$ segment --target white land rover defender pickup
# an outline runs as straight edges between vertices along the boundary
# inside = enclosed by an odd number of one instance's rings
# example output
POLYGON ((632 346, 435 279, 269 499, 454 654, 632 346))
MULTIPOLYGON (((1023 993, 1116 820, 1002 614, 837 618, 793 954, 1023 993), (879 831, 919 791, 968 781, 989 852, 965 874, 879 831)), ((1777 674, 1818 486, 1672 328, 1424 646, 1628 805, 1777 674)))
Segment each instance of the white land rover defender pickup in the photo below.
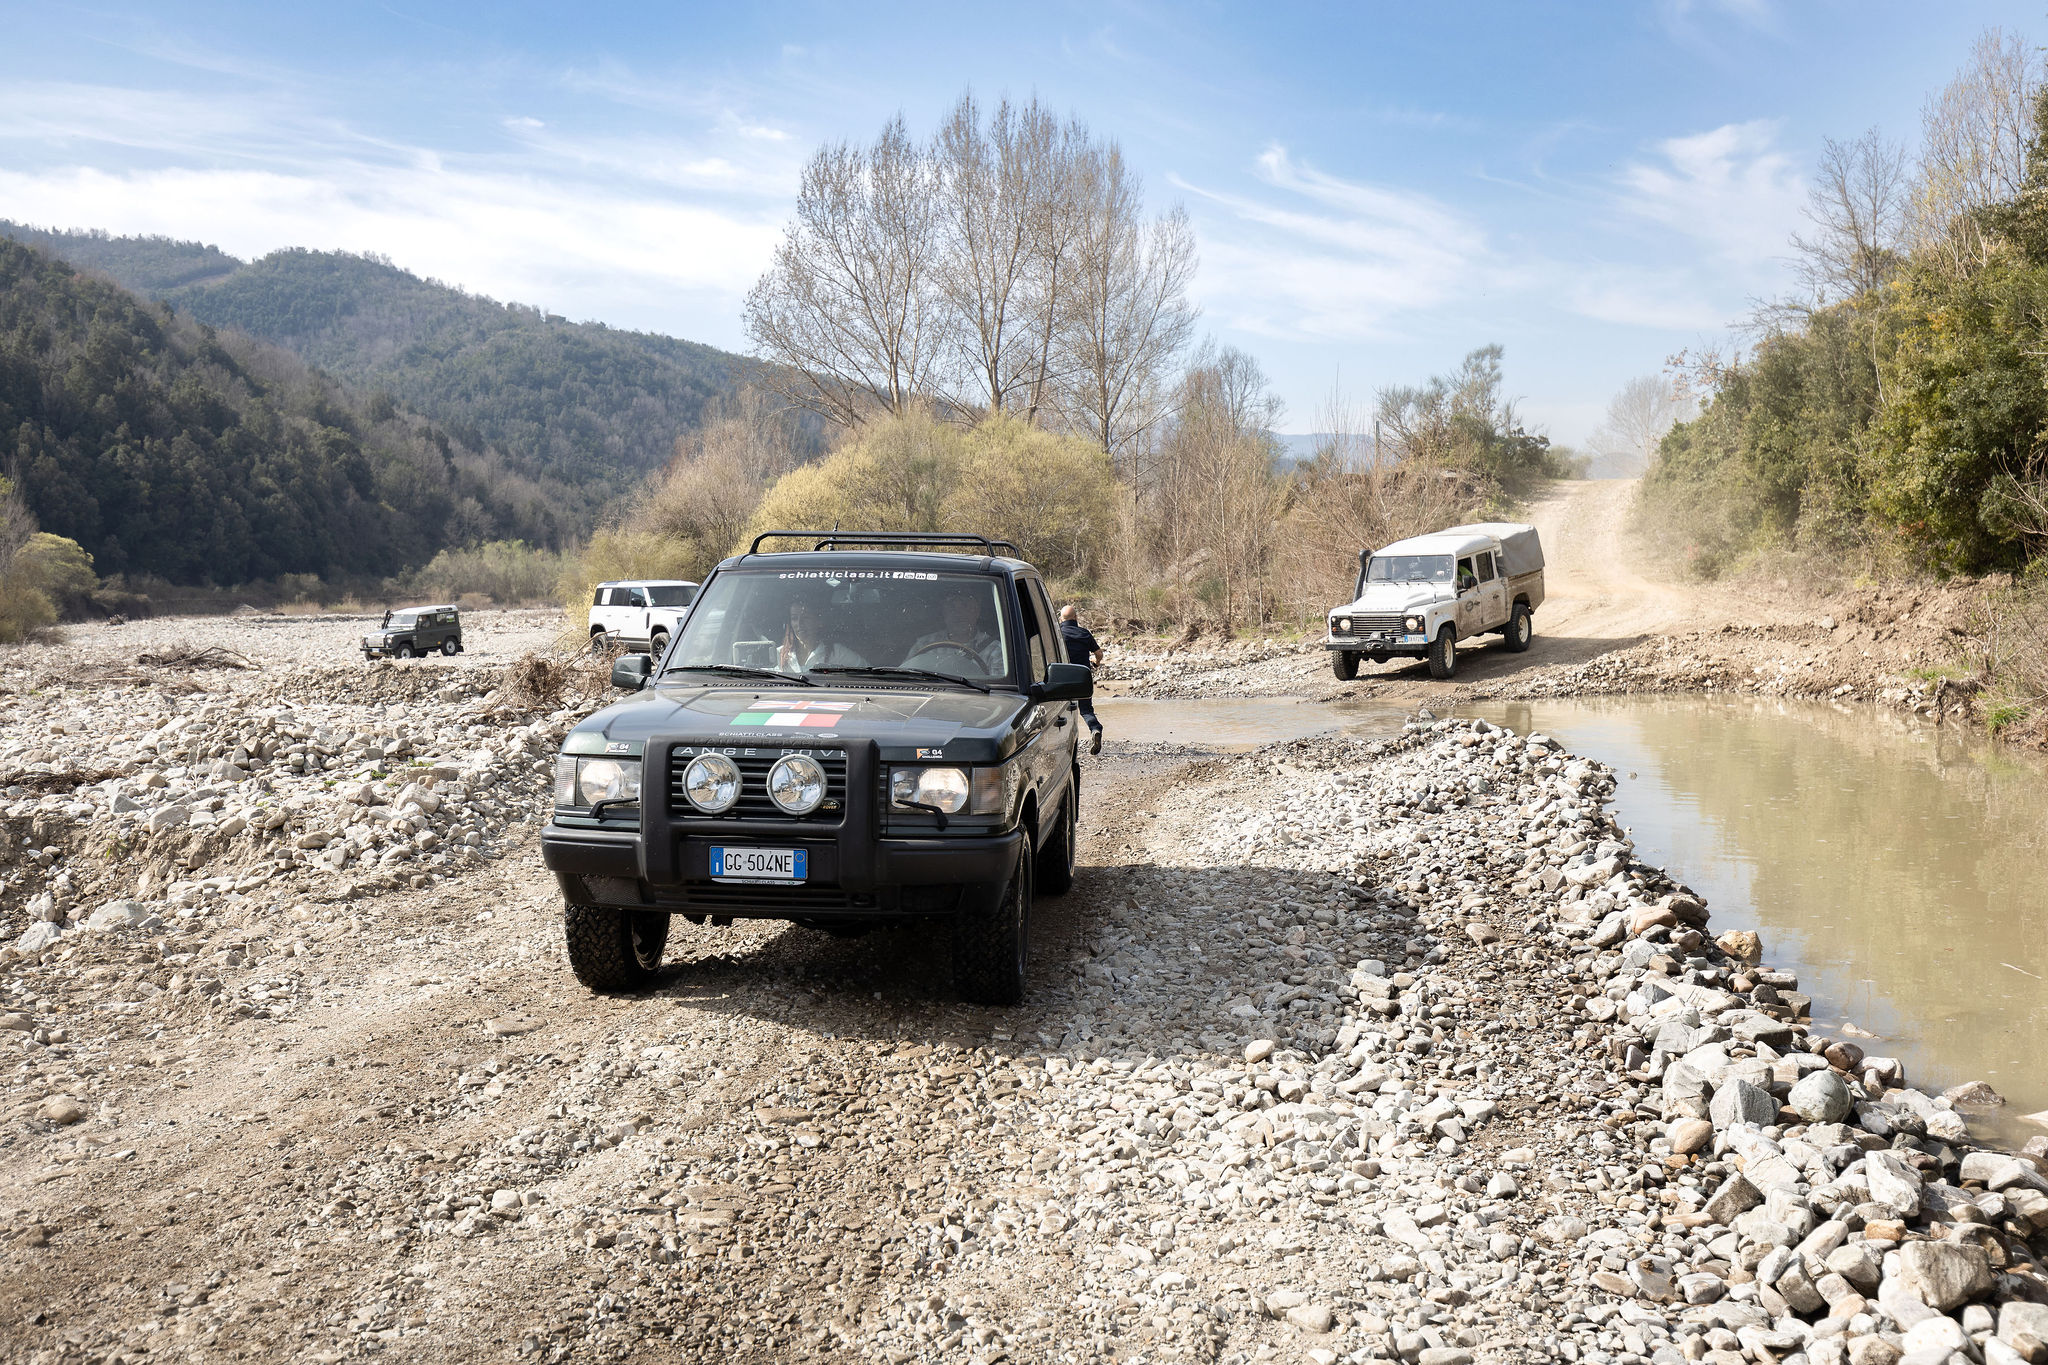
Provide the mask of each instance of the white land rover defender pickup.
POLYGON ((1326 643, 1337 679, 1354 680, 1361 656, 1380 664, 1395 656, 1427 657, 1431 677, 1449 680, 1455 673, 1459 642, 1484 633, 1499 633, 1510 651, 1526 651, 1533 638, 1533 613, 1544 601, 1543 552, 1535 526, 1512 523, 1479 523, 1399 541, 1380 550, 1361 553, 1355 601, 1329 611, 1326 643))
POLYGON ((619 646, 646 650, 659 659, 697 594, 699 584, 685 580, 633 580, 605 582, 596 586, 588 618, 588 631, 593 651, 619 646))

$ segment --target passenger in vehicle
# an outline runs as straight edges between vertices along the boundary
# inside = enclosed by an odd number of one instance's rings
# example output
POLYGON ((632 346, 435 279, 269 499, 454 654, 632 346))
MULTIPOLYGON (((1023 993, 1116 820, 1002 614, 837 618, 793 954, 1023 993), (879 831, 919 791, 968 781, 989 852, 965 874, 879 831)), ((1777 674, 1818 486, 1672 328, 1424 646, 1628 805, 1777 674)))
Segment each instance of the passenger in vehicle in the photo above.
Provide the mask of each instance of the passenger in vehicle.
POLYGON ((941 601, 941 630, 924 634, 914 643, 903 665, 941 672, 957 671, 969 655, 980 662, 982 676, 1000 676, 1007 671, 1000 638, 984 624, 984 607, 988 591, 963 583, 948 586, 941 601))
POLYGON ((833 619, 825 603, 812 596, 799 596, 790 603, 788 623, 780 651, 780 667, 786 671, 807 671, 826 666, 862 667, 867 665, 867 660, 848 646, 832 638, 833 619))

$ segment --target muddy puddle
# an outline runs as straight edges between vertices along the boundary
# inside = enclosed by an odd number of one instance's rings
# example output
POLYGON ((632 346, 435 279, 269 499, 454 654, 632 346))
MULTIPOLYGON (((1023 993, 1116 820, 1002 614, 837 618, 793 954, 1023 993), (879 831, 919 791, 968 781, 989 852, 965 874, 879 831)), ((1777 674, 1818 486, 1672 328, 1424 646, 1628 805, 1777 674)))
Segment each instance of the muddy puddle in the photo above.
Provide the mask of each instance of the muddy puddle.
MULTIPOLYGON (((1642 859, 1663 866, 1709 899, 1717 929, 1755 928, 1765 940, 1768 961, 1798 971, 1821 1032, 1855 1038, 1869 1053, 1901 1057, 1912 1084, 1934 1092, 1967 1080, 1984 1079, 2012 1102, 1990 1125, 2013 1139, 2043 1131, 2019 1116, 2048 1110, 2048 767, 1981 740, 1869 708, 1806 702, 1679 697, 1480 704, 1462 710, 1523 731, 1542 730, 1618 770, 1617 818, 1632 830, 1642 859)), ((1399 708, 1260 698, 1181 702, 1104 698, 1096 703, 1111 736, 1228 751, 1315 734, 1371 736, 1395 732, 1407 715, 1399 708)))

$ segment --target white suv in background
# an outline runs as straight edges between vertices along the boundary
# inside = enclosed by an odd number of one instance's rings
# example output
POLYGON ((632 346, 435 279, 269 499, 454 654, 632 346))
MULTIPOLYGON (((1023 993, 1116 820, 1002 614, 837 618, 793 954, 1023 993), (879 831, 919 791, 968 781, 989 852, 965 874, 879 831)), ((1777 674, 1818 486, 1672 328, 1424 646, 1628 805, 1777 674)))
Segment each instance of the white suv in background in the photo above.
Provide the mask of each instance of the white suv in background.
POLYGON ((588 619, 588 631, 593 649, 623 646, 660 655, 698 593, 698 583, 682 580, 633 580, 602 583, 595 589, 588 619))

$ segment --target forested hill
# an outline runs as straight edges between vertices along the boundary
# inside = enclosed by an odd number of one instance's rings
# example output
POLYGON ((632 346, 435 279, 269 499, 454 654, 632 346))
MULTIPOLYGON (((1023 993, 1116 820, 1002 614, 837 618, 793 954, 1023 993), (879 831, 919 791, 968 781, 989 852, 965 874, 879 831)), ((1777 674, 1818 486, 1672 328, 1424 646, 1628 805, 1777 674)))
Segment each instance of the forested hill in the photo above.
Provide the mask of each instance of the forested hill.
POLYGON ((153 573, 180 583, 233 584, 290 573, 387 576, 423 562, 443 546, 496 537, 553 545, 566 536, 568 519, 592 514, 585 493, 512 473, 494 456, 378 394, 364 398, 280 348, 214 329, 29 246, 0 238, 0 465, 16 475, 42 529, 76 540, 94 555, 99 573, 153 573))
MULTIPOLYGON (((35 234, 40 244, 212 325, 237 329, 278 344, 357 388, 389 392, 473 447, 495 446, 521 473, 555 478, 615 497, 672 457, 676 439, 699 426, 708 400, 732 387, 740 357, 698 343, 562 319, 522 305, 500 303, 421 278, 379 259, 332 252, 286 249, 246 265, 198 243, 68 232, 35 234), (201 269, 218 260, 234 266, 227 271, 201 269)), ((29 231, 0 221, 0 235, 27 236, 29 231)))
POLYGON ((36 228, 0 219, 0 236, 42 248, 78 266, 104 273, 131 290, 150 296, 200 281, 222 279, 243 267, 243 262, 214 246, 164 237, 115 237, 103 231, 59 231, 36 228))

